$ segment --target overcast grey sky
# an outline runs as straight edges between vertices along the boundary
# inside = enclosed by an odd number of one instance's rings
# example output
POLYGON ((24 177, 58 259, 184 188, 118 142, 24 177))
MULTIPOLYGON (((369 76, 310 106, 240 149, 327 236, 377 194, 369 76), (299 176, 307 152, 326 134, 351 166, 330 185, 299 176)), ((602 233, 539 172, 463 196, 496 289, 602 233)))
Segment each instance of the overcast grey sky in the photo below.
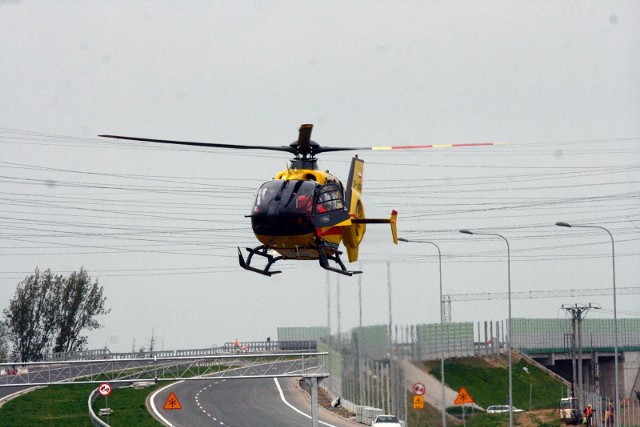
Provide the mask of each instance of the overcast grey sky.
MULTIPOLYGON (((255 189, 285 166, 289 156, 268 152, 206 150, 97 139, 100 133, 227 143, 284 145, 296 139, 300 123, 314 123, 313 140, 334 147, 505 141, 508 146, 446 150, 358 153, 365 161, 364 199, 368 216, 380 217, 398 209, 401 237, 435 241, 442 249, 444 294, 507 291, 506 245, 501 239, 461 235, 459 228, 501 233, 510 241, 512 291, 611 288, 611 244, 605 231, 554 227, 556 221, 605 226, 615 239, 617 287, 640 286, 640 5, 637 1, 438 1, 264 2, 168 1, 0 1, 0 261, 0 307, 6 307, 18 282, 38 268, 64 274, 84 266, 104 287, 112 312, 101 320, 106 327, 90 335, 90 346, 121 351, 148 344, 152 331, 165 349, 203 347, 237 338, 247 340, 275 337, 277 326, 315 326, 327 324, 327 279, 334 300, 339 279, 342 331, 358 324, 357 278, 329 276, 313 262, 283 262, 283 274, 267 278, 239 269, 235 247, 256 246, 247 215, 255 189)), ((364 324, 387 323, 387 261, 393 290, 393 319, 399 324, 439 322, 437 257, 431 245, 392 244, 388 226, 369 227, 361 248, 364 324)), ((599 303, 603 309, 588 315, 612 318, 612 297, 513 300, 513 317, 563 317, 562 303, 599 303)), ((507 317, 506 301, 453 302, 453 321, 502 320, 507 317)), ((351 154, 324 153, 319 166, 346 179, 351 154)), ((639 295, 619 296, 619 317, 639 317, 639 295)))

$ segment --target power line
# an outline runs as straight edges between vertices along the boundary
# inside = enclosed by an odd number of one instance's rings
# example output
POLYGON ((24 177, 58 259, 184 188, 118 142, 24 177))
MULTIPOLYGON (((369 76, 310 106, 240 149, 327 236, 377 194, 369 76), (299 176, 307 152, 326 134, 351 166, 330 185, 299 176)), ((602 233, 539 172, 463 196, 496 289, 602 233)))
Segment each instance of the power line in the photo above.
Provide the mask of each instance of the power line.
MULTIPOLYGON (((511 292, 511 299, 557 298, 558 297, 571 297, 602 296, 611 295, 614 289, 608 288, 596 288, 594 289, 580 289, 558 290, 532 291, 511 292)), ((445 314, 446 323, 451 323, 451 302, 456 301, 466 301, 489 300, 507 299, 510 295, 506 292, 500 292, 498 293, 472 293, 443 295, 442 308, 445 314)), ((640 287, 621 287, 616 290, 616 295, 621 295, 640 294, 640 287)))

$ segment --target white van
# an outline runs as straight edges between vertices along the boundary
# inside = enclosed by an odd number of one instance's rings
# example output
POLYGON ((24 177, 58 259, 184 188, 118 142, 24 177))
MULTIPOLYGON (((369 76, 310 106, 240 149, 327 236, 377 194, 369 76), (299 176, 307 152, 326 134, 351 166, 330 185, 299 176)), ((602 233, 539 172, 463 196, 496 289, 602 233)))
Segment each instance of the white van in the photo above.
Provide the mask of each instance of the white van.
MULTIPOLYGON (((505 413, 509 412, 509 405, 492 405, 487 408, 486 412, 490 414, 505 413)), ((523 412, 523 410, 512 407, 512 412, 516 413, 517 412, 523 412)))

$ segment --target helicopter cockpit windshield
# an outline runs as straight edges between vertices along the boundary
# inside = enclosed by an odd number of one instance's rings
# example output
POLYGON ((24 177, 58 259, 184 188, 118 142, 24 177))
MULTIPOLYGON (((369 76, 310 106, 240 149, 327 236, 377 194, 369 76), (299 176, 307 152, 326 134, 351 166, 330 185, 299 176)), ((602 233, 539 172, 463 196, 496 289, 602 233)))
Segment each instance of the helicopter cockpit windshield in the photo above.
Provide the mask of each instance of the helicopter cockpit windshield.
POLYGON ((312 181, 301 181, 273 180, 263 184, 258 191, 253 210, 253 214, 281 214, 292 213, 311 212, 315 190, 318 184, 312 181))
POLYGON ((261 235, 289 235, 309 233, 314 232, 314 227, 320 227, 338 223, 348 218, 348 213, 344 206, 341 187, 334 183, 322 185, 315 181, 309 180, 273 180, 263 184, 258 191, 251 215, 254 232, 261 235))
POLYGON ((256 234, 267 235, 291 235, 312 233, 314 229, 311 219, 316 188, 319 184, 314 181, 294 180, 274 180, 265 183, 261 186, 257 193, 251 216, 253 229, 256 234))

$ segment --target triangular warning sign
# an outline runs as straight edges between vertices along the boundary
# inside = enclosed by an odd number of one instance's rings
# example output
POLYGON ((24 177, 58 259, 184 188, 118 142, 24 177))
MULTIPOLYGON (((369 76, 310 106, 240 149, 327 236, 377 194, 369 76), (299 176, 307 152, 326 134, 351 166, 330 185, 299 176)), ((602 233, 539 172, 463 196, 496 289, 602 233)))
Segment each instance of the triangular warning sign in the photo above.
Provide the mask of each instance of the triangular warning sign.
POLYGON ((461 387, 457 396, 454 402, 454 404, 458 405, 461 404, 466 404, 473 403, 473 399, 468 393, 464 387, 461 387))
POLYGON ((163 409, 167 410, 178 409, 182 409, 182 407, 176 396, 174 392, 171 392, 165 403, 163 407, 163 409))

